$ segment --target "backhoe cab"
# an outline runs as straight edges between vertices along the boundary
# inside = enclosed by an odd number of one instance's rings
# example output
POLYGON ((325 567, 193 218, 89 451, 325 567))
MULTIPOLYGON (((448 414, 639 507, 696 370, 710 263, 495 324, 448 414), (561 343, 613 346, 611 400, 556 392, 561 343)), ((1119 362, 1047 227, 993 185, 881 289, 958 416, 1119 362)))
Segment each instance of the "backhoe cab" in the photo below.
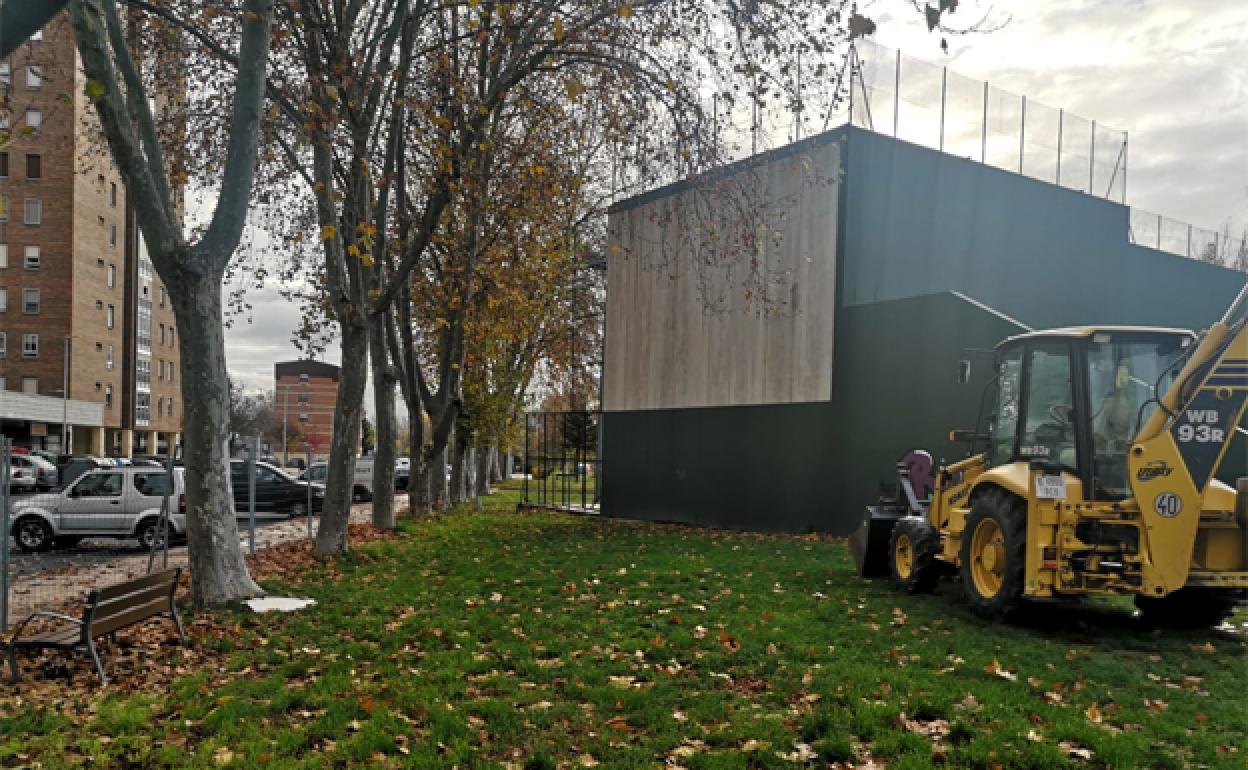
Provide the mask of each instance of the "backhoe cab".
MULTIPOLYGON (((1198 335, 1185 330, 1138 327, 1084 327, 1033 332, 1004 340, 995 350, 996 374, 980 429, 954 432, 970 443, 971 456, 924 478, 922 454, 913 452, 899 466, 899 492, 894 499, 869 507, 862 528, 851 537, 851 549, 863 575, 889 573, 906 591, 930 590, 942 574, 957 573, 970 604, 984 615, 1001 616, 1021 599, 1133 594, 1138 608, 1161 623, 1188 625, 1218 624, 1248 587, 1248 480, 1240 479, 1237 491, 1214 478, 1248 403, 1247 285, 1222 320, 1198 335)), ((965 380, 968 363, 962 362, 958 378, 965 380)))

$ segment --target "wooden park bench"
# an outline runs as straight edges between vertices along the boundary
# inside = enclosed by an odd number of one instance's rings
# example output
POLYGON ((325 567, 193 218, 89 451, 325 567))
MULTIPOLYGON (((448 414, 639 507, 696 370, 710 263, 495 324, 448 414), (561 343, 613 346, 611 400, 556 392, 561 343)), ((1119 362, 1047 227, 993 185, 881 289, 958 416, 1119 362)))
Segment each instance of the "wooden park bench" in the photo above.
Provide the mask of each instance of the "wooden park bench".
POLYGON ((95 640, 103 636, 114 638, 116 631, 154 617, 169 617, 175 623, 180 640, 185 643, 186 639, 183 626, 175 608, 174 595, 182 569, 176 568, 92 591, 88 595, 81 619, 55 612, 41 611, 33 613, 19 624, 7 645, 12 679, 16 683, 20 678, 16 654, 20 650, 56 649, 71 653, 83 653, 90 656, 102 683, 107 684, 108 680, 96 649, 95 640), (22 631, 34 618, 48 618, 74 624, 21 638, 22 631))

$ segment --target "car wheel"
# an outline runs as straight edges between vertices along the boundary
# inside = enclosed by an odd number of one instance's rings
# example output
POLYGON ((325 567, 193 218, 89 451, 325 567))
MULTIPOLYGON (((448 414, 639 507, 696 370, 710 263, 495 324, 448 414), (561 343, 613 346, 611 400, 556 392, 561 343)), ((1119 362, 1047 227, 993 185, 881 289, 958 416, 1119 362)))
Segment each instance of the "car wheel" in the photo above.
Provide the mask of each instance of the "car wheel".
POLYGON ((144 548, 161 547, 160 526, 159 519, 149 518, 140 523, 136 529, 135 535, 139 542, 144 548))
POLYGON ((40 552, 49 550, 53 543, 53 532, 50 526, 43 520, 35 517, 29 517, 18 520, 13 530, 16 543, 21 550, 27 552, 40 552))

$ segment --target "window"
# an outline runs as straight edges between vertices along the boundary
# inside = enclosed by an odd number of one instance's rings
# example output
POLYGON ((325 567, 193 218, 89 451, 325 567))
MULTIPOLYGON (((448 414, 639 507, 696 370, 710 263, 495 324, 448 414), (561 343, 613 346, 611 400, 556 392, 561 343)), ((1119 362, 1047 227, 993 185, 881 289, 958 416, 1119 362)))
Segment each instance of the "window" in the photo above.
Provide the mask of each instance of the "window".
POLYGON ((157 380, 164 380, 165 364, 164 359, 157 359, 157 380))
POLYGON ((159 343, 163 345, 166 343, 165 325, 160 323, 159 328, 159 343))
POLYGON ((9 175, 9 152, 0 152, 0 178, 7 178, 9 175))
POLYGON ((134 489, 141 495, 152 497, 160 497, 170 492, 169 477, 167 473, 138 473, 133 476, 134 489))
POLYGON ((7 300, 8 302, 7 288, 0 288, 0 312, 7 312, 7 300))
POLYGON ((151 415, 150 393, 142 392, 135 393, 135 419, 136 423, 146 425, 150 423, 151 415))
POLYGON ((110 370, 114 368, 115 363, 114 348, 113 344, 107 347, 106 358, 106 368, 110 370))
POLYGON ((38 379, 33 377, 23 377, 21 391, 28 394, 38 394, 38 379))
POLYGON ((6 243, 0 242, 0 268, 8 268, 8 244, 6 243))
POLYGON ((40 290, 36 288, 27 288, 23 290, 23 312, 29 315, 38 314, 40 311, 40 290))
POLYGON ((116 268, 115 264, 109 264, 107 268, 107 273, 106 277, 107 287, 111 289, 116 287, 116 268))
POLYGON ((307 384, 309 381, 309 375, 306 373, 300 373, 299 376, 299 382, 302 384, 307 384))
POLYGON ((28 131, 33 134, 37 134, 41 131, 42 125, 42 114, 40 110, 34 109, 27 109, 25 113, 25 121, 28 131))
MULTIPOLYGON (((166 289, 162 286, 159 293, 159 306, 163 308, 166 304, 166 289)), ((5 265, 0 264, 0 268, 5 265)))
POLYGON ((113 388, 111 384, 105 386, 105 404, 106 408, 111 408, 113 403, 113 388))
POLYGON ((309 395, 305 393, 299 393, 298 396, 298 403, 305 404, 309 403, 309 395))
POLYGON ((123 474, 118 472, 96 472, 84 474, 74 487, 73 497, 120 497, 123 489, 123 474))
POLYGON ((23 335, 23 356, 27 358, 34 358, 38 356, 38 350, 39 342, 37 333, 28 333, 23 335))
POLYGON ((39 246, 33 246, 29 245, 24 248, 24 260, 23 264, 25 269, 30 270, 36 270, 40 268, 41 264, 41 251, 39 246))
POLYGON ((116 246, 117 240, 117 227, 115 223, 109 225, 109 242, 110 246, 116 246))
POLYGON ((35 198, 26 198, 25 202, 24 223, 28 225, 36 225, 41 224, 42 214, 42 203, 41 199, 35 198))
POLYGON ((109 304, 106 309, 106 326, 109 330, 115 328, 115 305, 109 304))
POLYGON ((114 182, 110 182, 110 206, 115 208, 117 204, 117 184, 114 182))
POLYGON ((11 84, 11 68, 9 63, 6 61, 4 62, 0 62, 0 85, 7 86, 11 84))
POLYGON ((147 359, 139 359, 136 363, 136 382, 140 385, 150 388, 151 376, 151 362, 147 359))
POLYGON ((1027 459, 1045 460, 1077 471, 1077 462, 1074 431, 1073 396, 1069 345, 1063 342, 1047 342, 1034 345, 1030 351, 1026 377, 1028 381, 1023 427, 1018 454, 1027 459))
MULTIPOLYGON (((37 154, 26 154, 26 178, 32 180, 42 179, 41 159, 41 155, 37 154)), ((8 173, 7 152, 3 161, 3 175, 7 177, 8 173)))
MULTIPOLYGON (((7 222, 9 219, 9 200, 7 195, 0 195, 0 222, 7 222)), ((0 129, 4 128, 0 125, 0 129)))
POLYGON ((7 333, 0 330, 0 358, 7 356, 7 333))
POLYGON ((40 75, 35 66, 27 66, 26 71, 26 87, 29 89, 37 89, 41 87, 42 80, 40 75))
MULTIPOLYGON (((167 369, 167 379, 171 384, 174 380, 174 371, 173 362, 169 362, 169 365, 167 369)), ((170 407, 170 414, 172 414, 172 401, 170 407)))

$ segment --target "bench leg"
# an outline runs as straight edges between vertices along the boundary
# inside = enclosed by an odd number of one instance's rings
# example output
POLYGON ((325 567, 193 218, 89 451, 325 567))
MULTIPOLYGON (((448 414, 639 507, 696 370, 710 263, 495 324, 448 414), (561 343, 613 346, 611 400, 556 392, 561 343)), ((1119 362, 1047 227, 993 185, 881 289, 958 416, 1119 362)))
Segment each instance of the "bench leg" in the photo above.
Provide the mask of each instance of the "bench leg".
POLYGON ((13 645, 9 645, 7 651, 7 655, 11 676, 11 681, 15 683, 20 681, 20 672, 17 660, 17 650, 13 645))
POLYGON ((98 675, 102 684, 106 685, 108 680, 93 641, 88 640, 87 645, 87 649, 92 659, 98 675))
POLYGON ((171 604, 170 615, 175 623, 176 629, 182 644, 185 645, 187 640, 182 622, 175 606, 171 604))

